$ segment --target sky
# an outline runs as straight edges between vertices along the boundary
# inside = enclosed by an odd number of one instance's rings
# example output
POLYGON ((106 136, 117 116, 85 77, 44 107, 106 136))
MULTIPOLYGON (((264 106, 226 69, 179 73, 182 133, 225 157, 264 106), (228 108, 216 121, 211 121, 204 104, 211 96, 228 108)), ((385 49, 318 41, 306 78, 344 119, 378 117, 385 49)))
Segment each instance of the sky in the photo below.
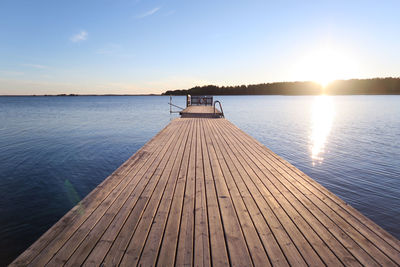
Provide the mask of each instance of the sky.
POLYGON ((386 77, 400 77, 400 1, 355 1, 349 0, 321 1, 302 1, 214 0, 193 1, 99 0, 61 1, 47 0, 0 0, 0 95, 62 94, 136 94, 159 93, 173 89, 187 89, 197 85, 215 84, 220 86, 250 84, 284 81, 315 81, 324 85, 335 79, 386 77))

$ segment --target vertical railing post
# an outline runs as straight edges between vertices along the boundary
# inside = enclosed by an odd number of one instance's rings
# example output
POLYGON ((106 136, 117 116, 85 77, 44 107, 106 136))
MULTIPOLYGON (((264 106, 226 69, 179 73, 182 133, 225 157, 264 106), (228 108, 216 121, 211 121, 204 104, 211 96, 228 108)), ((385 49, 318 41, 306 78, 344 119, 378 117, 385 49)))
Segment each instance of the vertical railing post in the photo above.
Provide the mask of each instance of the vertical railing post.
POLYGON ((190 106, 191 102, 190 104, 191 100, 191 96, 189 95, 190 94, 186 95, 186 107, 190 106))

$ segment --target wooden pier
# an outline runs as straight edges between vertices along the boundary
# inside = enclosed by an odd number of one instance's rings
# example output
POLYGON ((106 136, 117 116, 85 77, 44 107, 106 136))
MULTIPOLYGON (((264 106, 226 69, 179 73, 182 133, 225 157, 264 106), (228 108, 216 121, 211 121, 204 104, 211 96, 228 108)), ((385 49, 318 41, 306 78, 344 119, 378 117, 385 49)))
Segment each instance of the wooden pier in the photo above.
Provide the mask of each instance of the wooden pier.
POLYGON ((360 266, 400 266, 400 242, 384 230, 309 177, 225 119, 221 118, 208 118, 207 111, 205 117, 185 118, 175 119, 96 188, 13 262, 11 266, 77 266, 81 265, 92 266, 153 266, 184 266, 339 266, 343 265, 360 266))
POLYGON ((212 106, 189 106, 180 112, 181 117, 184 118, 193 118, 197 117, 202 118, 218 118, 223 117, 223 116, 222 112, 215 108, 215 113, 214 111, 214 107, 212 106))

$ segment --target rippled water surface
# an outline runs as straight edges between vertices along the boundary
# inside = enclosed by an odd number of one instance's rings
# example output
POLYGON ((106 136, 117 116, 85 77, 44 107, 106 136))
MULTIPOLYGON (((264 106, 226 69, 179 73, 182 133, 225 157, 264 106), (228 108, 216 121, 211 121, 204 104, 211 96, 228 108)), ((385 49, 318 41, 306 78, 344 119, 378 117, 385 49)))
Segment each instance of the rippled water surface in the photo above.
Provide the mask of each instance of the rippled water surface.
MULTIPOLYGON (((32 243, 53 224, 170 121, 177 116, 169 114, 168 96, 81 96, 77 97, 0 97, 0 265, 7 264, 32 243)), ((224 96, 215 98, 222 102, 226 118, 251 135, 333 192, 400 239, 400 125, 400 96, 392 96, 224 96)), ((173 97, 174 103, 184 106, 184 97, 173 97)))

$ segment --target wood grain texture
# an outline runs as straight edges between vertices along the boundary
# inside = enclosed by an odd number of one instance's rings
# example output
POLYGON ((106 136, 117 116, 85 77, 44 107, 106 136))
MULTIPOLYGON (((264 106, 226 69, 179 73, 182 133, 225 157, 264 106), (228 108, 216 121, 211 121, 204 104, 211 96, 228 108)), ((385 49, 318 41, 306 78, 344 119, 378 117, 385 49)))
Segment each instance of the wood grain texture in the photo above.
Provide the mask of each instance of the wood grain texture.
POLYGON ((214 107, 212 106, 188 106, 188 107, 181 111, 180 114, 182 118, 217 118, 221 117, 222 113, 221 111, 216 108, 215 109, 215 114, 214 111, 214 107))
POLYGON ((129 159, 13 262, 10 266, 78 266, 116 266, 172 266, 227 266, 342 266, 398 266, 400 262, 400 242, 395 238, 306 175, 225 119, 223 118, 177 118, 129 159))

